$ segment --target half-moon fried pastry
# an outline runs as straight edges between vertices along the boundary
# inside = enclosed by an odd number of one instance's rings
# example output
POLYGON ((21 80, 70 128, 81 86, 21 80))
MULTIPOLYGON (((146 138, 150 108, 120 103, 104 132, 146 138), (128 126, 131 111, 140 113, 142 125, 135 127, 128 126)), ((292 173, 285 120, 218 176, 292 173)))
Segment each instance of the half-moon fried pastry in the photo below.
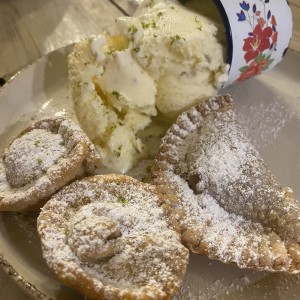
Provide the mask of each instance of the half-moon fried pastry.
POLYGON ((291 189, 281 186, 257 152, 245 136, 237 123, 234 108, 234 104, 230 96, 221 96, 211 99, 195 107, 179 116, 176 122, 168 131, 162 142, 152 170, 153 182, 159 186, 166 194, 174 194, 179 197, 179 201, 168 201, 169 197, 166 198, 165 207, 181 227, 184 244, 195 253, 206 254, 211 258, 220 260, 227 263, 235 262, 240 268, 252 268, 257 270, 284 271, 291 273, 300 272, 300 204, 293 197, 291 189))

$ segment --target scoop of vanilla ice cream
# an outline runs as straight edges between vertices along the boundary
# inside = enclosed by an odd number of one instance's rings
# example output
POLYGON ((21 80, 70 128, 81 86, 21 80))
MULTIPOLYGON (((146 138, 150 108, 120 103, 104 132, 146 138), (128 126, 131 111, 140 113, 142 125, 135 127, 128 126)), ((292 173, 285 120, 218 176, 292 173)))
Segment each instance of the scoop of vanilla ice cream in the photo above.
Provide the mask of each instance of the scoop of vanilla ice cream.
POLYGON ((69 76, 73 92, 74 106, 77 117, 82 127, 92 140, 101 156, 104 165, 118 172, 126 172, 130 169, 141 159, 148 155, 147 149, 139 135, 151 122, 153 116, 157 115, 157 110, 167 118, 174 118, 180 113, 197 103, 214 95, 227 78, 227 67, 225 63, 224 47, 218 26, 212 22, 210 18, 200 15, 175 1, 163 0, 146 0, 134 16, 118 18, 108 33, 91 38, 77 44, 69 58, 69 76))
POLYGON ((104 165, 118 172, 126 172, 142 158, 147 156, 147 149, 137 134, 151 123, 151 116, 156 115, 155 101, 156 89, 154 81, 140 66, 133 58, 131 51, 128 47, 130 42, 126 36, 100 36, 78 43, 69 57, 69 77, 73 91, 74 108, 78 119, 82 127, 92 140, 101 156, 104 165))
MULTIPOLYGON (((183 6, 176 1, 169 1, 154 0, 150 1, 145 1, 141 8, 135 13, 135 17, 139 19, 144 30, 144 34, 142 38, 136 41, 135 46, 138 50, 133 55, 142 68, 148 72, 151 77, 155 80, 157 89, 156 102, 157 109, 164 115, 168 117, 175 117, 180 113, 202 100, 212 96, 217 93, 217 91, 227 79, 227 75, 228 67, 225 62, 225 50, 224 39, 220 39, 220 27, 210 19, 195 12, 195 11, 183 6)), ((131 22, 127 17, 127 22, 131 22)))

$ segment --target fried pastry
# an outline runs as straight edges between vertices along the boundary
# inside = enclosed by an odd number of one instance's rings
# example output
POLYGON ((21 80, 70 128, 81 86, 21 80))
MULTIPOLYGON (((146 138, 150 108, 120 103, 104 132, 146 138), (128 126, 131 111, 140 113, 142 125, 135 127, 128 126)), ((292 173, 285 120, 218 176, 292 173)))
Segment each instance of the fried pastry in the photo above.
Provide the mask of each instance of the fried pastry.
POLYGON ((74 123, 68 119, 60 117, 45 119, 37 122, 25 130, 16 138, 11 143, 5 150, 0 161, 0 211, 26 211, 35 209, 40 207, 58 190, 63 186, 72 180, 88 174, 92 174, 96 168, 100 167, 100 158, 93 145, 83 131, 74 123))
POLYGON ((256 270, 281 271, 296 273, 300 271, 300 205, 293 197, 291 188, 283 188, 246 137, 237 123, 233 101, 229 95, 213 98, 195 107, 179 116, 175 124, 171 127, 162 141, 159 151, 152 169, 152 181, 167 195, 178 195, 179 201, 175 200, 169 201, 167 196, 164 206, 181 227, 183 243, 192 251, 199 254, 204 254, 213 259, 217 259, 227 263, 235 263, 242 268, 252 268, 256 270))
POLYGON ((180 242, 180 235, 168 226, 163 209, 159 206, 162 200, 155 186, 143 183, 124 175, 98 175, 76 181, 65 187, 51 198, 43 208, 37 223, 42 246, 43 255, 49 266, 65 284, 78 290, 91 299, 133 299, 137 300, 146 299, 169 299, 178 289, 185 273, 188 259, 188 251, 180 242))

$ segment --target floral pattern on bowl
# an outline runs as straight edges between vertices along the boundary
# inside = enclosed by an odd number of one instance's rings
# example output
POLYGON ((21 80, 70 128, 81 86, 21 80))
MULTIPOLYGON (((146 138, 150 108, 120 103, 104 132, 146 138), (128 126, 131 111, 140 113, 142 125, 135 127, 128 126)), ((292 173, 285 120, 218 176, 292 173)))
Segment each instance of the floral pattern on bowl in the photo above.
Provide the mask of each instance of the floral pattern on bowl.
POLYGON ((239 4, 242 9, 240 13, 237 13, 238 21, 248 23, 247 25, 251 27, 251 31, 247 34, 250 36, 244 39, 244 43, 243 50, 245 53, 244 57, 246 65, 240 68, 241 73, 237 81, 243 81, 268 69, 274 60, 272 57, 272 52, 276 50, 278 35, 276 17, 267 7, 270 1, 266 0, 264 1, 260 1, 260 9, 258 9, 257 4, 253 4, 251 8, 249 3, 243 2, 239 4))
POLYGON ((292 33, 292 19, 291 10, 286 0, 251 0, 247 1, 233 0, 214 0, 222 16, 227 33, 228 51, 227 55, 230 68, 228 76, 229 78, 226 86, 235 82, 240 82, 271 69, 280 62, 289 44, 292 33))

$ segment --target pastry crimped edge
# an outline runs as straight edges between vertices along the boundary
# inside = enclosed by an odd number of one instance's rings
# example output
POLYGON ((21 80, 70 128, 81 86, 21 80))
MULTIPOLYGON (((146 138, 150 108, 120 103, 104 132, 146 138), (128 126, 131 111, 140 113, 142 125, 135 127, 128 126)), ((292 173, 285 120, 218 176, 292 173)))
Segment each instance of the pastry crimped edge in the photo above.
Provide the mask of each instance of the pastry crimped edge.
MULTIPOLYGON (((72 149, 68 154, 68 158, 59 163, 52 166, 41 177, 37 178, 33 184, 29 184, 19 188, 10 186, 8 190, 0 193, 0 211, 31 211, 40 208, 50 197, 67 183, 76 178, 80 178, 88 174, 92 174, 100 165, 100 157, 89 139, 79 126, 69 119, 62 117, 54 117, 41 120, 36 122, 21 132, 10 144, 4 151, 4 155, 11 144, 18 138, 35 129, 45 129, 51 132, 56 132, 61 131, 60 133, 64 141, 68 141, 72 142, 72 149)), ((3 180, 5 180, 5 167, 1 158, 0 165, 0 174, 3 180)))
MULTIPOLYGON (((141 300, 160 299, 171 299, 181 286, 186 269, 189 255, 189 251, 180 242, 180 234, 173 229, 165 219, 163 219, 177 238, 178 246, 176 257, 180 262, 176 268, 177 272, 175 279, 168 279, 168 283, 164 291, 151 286, 145 286, 133 290, 129 288, 122 289, 110 284, 108 285, 103 284, 100 279, 94 278, 88 275, 84 268, 77 265, 77 261, 70 263, 65 259, 61 260, 57 259, 57 254, 60 250, 54 249, 53 243, 47 244, 47 236, 52 238, 53 227, 59 238, 54 238, 55 242, 66 243, 66 238, 61 236, 60 230, 65 224, 65 217, 59 214, 68 214, 68 208, 75 210, 81 205, 83 206, 91 203, 88 195, 83 195, 82 198, 75 199, 72 193, 76 193, 82 189, 89 189, 89 184, 99 186, 103 192, 105 184, 110 184, 139 186, 148 192, 153 193, 158 197, 158 209, 163 196, 153 185, 143 183, 126 175, 106 174, 108 175, 96 175, 78 180, 65 187, 56 194, 47 202, 38 218, 37 226, 41 241, 44 258, 49 266, 63 283, 79 291, 91 299, 141 300), (55 201, 61 203, 66 202, 60 207, 55 206, 55 201), (66 196, 65 201, 61 200, 65 194, 66 196)), ((118 194, 117 189, 114 193, 118 194)), ((151 224, 146 225, 151 227, 151 224)), ((64 228, 64 235, 66 231, 64 228)))
POLYGON ((234 263, 241 268, 248 268, 262 271, 296 273, 300 273, 300 246, 298 243, 288 242, 281 239, 275 232, 270 231, 263 236, 267 239, 266 243, 262 242, 261 245, 257 245, 257 258, 253 259, 253 254, 245 245, 241 257, 235 257, 231 254, 229 248, 227 255, 218 251, 218 245, 210 245, 202 240, 203 234, 200 228, 185 227, 181 221, 188 217, 183 209, 181 209, 179 204, 184 196, 174 180, 172 178, 172 173, 177 162, 176 153, 188 134, 200 126, 202 119, 211 114, 224 111, 234 111, 235 107, 234 103, 230 95, 225 95, 212 98, 194 107, 180 115, 176 121, 167 132, 163 139, 151 171, 152 179, 151 183, 157 185, 159 190, 167 196, 163 207, 172 218, 174 223, 181 228, 182 240, 183 244, 196 254, 207 255, 209 258, 219 260, 225 263, 234 263), (174 195, 173 200, 170 201, 170 195, 174 195))

